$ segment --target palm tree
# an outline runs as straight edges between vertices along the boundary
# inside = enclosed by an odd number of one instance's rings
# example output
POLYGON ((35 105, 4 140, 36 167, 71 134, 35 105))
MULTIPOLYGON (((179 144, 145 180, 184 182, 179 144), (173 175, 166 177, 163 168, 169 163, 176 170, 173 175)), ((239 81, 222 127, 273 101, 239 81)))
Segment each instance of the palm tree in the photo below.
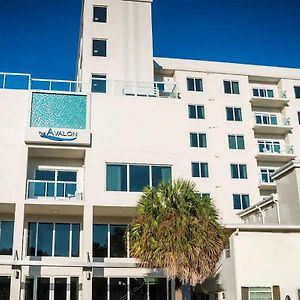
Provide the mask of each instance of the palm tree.
POLYGON ((218 212, 210 199, 201 197, 195 190, 195 184, 186 180, 179 179, 167 184, 162 183, 157 187, 146 187, 140 199, 137 208, 137 213, 133 223, 129 225, 130 247, 131 256, 137 259, 140 263, 141 267, 150 268, 158 268, 163 269, 168 276, 175 279, 176 277, 183 284, 188 284, 192 286, 203 283, 204 280, 212 274, 223 250, 225 241, 225 229, 219 222, 218 212))

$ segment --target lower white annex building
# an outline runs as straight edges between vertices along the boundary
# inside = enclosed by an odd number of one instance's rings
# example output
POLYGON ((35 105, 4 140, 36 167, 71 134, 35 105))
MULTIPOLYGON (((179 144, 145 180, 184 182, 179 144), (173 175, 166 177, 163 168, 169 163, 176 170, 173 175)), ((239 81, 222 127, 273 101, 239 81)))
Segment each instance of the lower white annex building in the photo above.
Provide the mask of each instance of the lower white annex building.
POLYGON ((212 198, 220 212, 220 218, 231 234, 230 241, 213 277, 191 295, 193 300, 280 300, 299 300, 300 281, 298 274, 300 267, 300 192, 299 188, 300 128, 300 69, 295 69, 153 57, 151 9, 151 0, 84 0, 83 5, 79 43, 76 81, 34 79, 30 74, 0 73, 0 165, 0 300, 175 300, 174 282, 168 279, 162 271, 141 269, 130 256, 130 251, 123 241, 127 225, 135 215, 136 204, 145 186, 152 186, 178 178, 193 179, 200 194, 212 198))

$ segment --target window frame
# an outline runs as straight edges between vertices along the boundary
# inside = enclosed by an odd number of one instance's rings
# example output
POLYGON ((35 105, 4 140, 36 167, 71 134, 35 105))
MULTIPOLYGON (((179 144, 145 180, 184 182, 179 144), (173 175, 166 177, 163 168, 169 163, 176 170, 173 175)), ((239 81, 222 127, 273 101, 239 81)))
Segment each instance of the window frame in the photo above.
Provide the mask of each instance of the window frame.
POLYGON ((207 142, 207 135, 206 133, 194 132, 190 132, 190 147, 193 148, 207 148, 208 143, 207 142), (193 136, 194 138, 196 134, 197 140, 196 146, 194 146, 192 140, 193 142, 193 136), (204 141, 204 143, 201 142, 204 141))
MULTIPOLYGON (((13 254, 14 240, 14 236, 15 224, 14 220, 5 219, 1 219, 0 222, 0 240, 1 242, 2 232, 2 223, 4 222, 8 222, 12 223, 12 230, 11 249, 11 253, 9 254, 0 254, 0 258, 2 256, 11 256, 13 254)), ((0 250, 2 250, 1 245, 0 243, 0 250)))
POLYGON ((239 81, 237 80, 223 80, 224 93, 227 94, 235 95, 239 95, 240 94, 239 81), (237 93, 234 86, 234 85, 235 84, 237 84, 237 93), (225 86, 229 83, 229 91, 228 88, 227 90, 228 86, 225 86))
POLYGON ((244 180, 248 179, 248 175, 247 164, 243 163, 230 163, 230 167, 231 179, 246 179, 244 180), (234 177, 233 167, 237 167, 237 177, 234 177), (245 177, 241 177, 242 172, 241 171, 242 167, 246 167, 244 168, 245 172, 245 177))
POLYGON ((98 74, 92 73, 91 76, 91 93, 104 94, 108 93, 107 92, 107 74, 98 74), (97 91, 93 89, 94 83, 94 82, 98 82, 96 81, 103 83, 104 87, 103 91, 97 91))
POLYGON ((294 91, 295 99, 300 99, 300 85, 294 85, 294 91))
POLYGON ((233 204, 233 209, 236 210, 243 210, 249 208, 251 206, 250 203, 250 198, 249 194, 234 194, 236 193, 232 194, 233 204), (240 198, 238 199, 239 203, 238 207, 236 207, 236 197, 240 198), (247 203, 247 205, 243 205, 246 203, 247 203), (247 199, 244 199, 245 198, 247 199))
POLYGON ((242 122, 243 120, 242 111, 241 107, 231 107, 227 106, 225 107, 226 115, 226 121, 235 122, 242 122), (229 119, 229 113, 228 115, 229 110, 233 112, 232 113, 233 119, 229 119), (237 119, 237 116, 240 115, 240 119, 237 119))
POLYGON ((204 120, 206 116, 205 115, 205 107, 204 105, 194 104, 188 104, 188 113, 189 119, 191 119, 204 120), (191 116, 191 108, 194 108, 195 112, 195 118, 191 116), (200 109, 201 113, 199 115, 199 111, 200 109))
POLYGON ((120 224, 112 223, 105 224, 101 223, 93 222, 93 231, 92 235, 93 245, 94 243, 94 226, 96 225, 102 226, 106 226, 107 228, 107 256, 104 257, 100 256, 94 256, 94 244, 93 246, 92 257, 97 259, 106 258, 130 258, 129 239, 129 234, 125 232, 126 236, 126 241, 127 239, 126 245, 127 243, 126 252, 126 256, 119 257, 113 256, 111 256, 111 226, 121 226, 128 227, 129 224, 123 224, 125 223, 120 224))
POLYGON ((55 222, 42 222, 28 221, 27 224, 27 240, 25 249, 26 255, 24 256, 31 257, 52 257, 73 258, 79 258, 81 254, 81 233, 82 227, 80 221, 79 223, 71 222, 73 223, 55 222), (50 224, 53 226, 52 229, 51 253, 51 255, 45 256, 41 255, 41 256, 37 255, 38 247, 38 228, 39 224, 50 224), (56 237, 56 224, 61 224, 70 225, 69 236, 69 255, 67 256, 59 256, 55 255, 56 237), (36 225, 35 234, 35 239, 34 243, 35 251, 34 255, 30 255, 29 252, 29 224, 32 223, 36 225), (79 225, 78 244, 78 255, 74 256, 72 255, 73 249, 73 225, 79 225))
POLYGON ((271 174, 275 172, 277 168, 269 167, 260 167, 260 179, 261 183, 271 184, 274 183, 274 182, 271 177, 271 174), (267 181, 263 180, 263 175, 267 176, 267 181))
POLYGON ((203 79, 199 77, 187 77, 186 80, 187 85, 187 89, 185 89, 189 92, 203 92, 204 89, 203 84, 203 79), (189 82, 191 82, 192 80, 192 89, 190 89, 189 82))
POLYGON ((173 175, 172 177, 173 165, 157 164, 153 164, 133 163, 116 163, 106 162, 105 174, 106 182, 105 191, 108 192, 125 192, 136 193, 140 193, 143 191, 131 191, 130 188, 130 180, 131 182, 130 175, 130 166, 147 166, 149 169, 149 185, 147 185, 151 187, 153 186, 152 169, 154 167, 161 167, 170 168, 170 181, 172 181, 173 175), (126 190, 108 190, 108 186, 107 167, 111 165, 120 166, 126 166, 126 190))
MULTIPOLYGON (((248 294, 249 300, 253 300, 252 299, 259 300, 261 300, 256 297, 254 297, 254 299, 253 298, 251 295, 253 292, 253 294, 258 293, 269 293, 270 299, 271 300, 273 300, 273 291, 271 287, 249 287, 248 290, 248 294), (256 289, 258 290, 253 290, 256 289), (264 289, 266 290, 263 290, 264 289)), ((267 300, 269 299, 264 296, 264 297, 260 299, 263 300, 267 300)))
POLYGON ((108 7, 104 5, 94 5, 93 8, 93 23, 99 23, 104 24, 108 23, 108 9, 107 9, 108 7), (105 9, 105 21, 101 21, 95 20, 95 9, 97 9, 98 8, 105 9))
POLYGON ((236 134, 229 134, 227 135, 228 143, 229 150, 245 150, 246 146, 245 145, 245 140, 244 135, 236 134), (231 149, 230 137, 233 137, 234 139, 234 146, 236 147, 232 148, 231 149), (243 142, 243 147, 240 147, 239 142, 239 138, 242 138, 243 142))
POLYGON ((209 170, 209 166, 208 162, 200 162, 192 161, 191 164, 192 178, 209 178, 210 171, 209 170), (193 166, 195 166, 197 163, 197 174, 199 174, 199 176, 195 176, 193 166), (202 169, 204 166, 207 171, 207 174, 203 174, 202 169), (203 176, 204 175, 206 176, 203 176))
POLYGON ((93 38, 92 41, 92 57, 98 57, 98 58, 100 57, 105 58, 107 57, 108 43, 107 39, 101 38, 103 39, 99 38, 93 38), (98 42, 105 42, 105 46, 103 54, 100 55, 100 54, 95 55, 95 53, 96 53, 100 52, 97 50, 98 52, 95 52, 96 48, 95 50, 95 44, 98 42))
POLYGON ((270 88, 263 88, 257 87, 253 87, 252 90, 252 96, 256 98, 275 98, 275 96, 274 89, 270 88), (256 94, 255 90, 256 92, 257 90, 257 95, 254 94, 256 94))

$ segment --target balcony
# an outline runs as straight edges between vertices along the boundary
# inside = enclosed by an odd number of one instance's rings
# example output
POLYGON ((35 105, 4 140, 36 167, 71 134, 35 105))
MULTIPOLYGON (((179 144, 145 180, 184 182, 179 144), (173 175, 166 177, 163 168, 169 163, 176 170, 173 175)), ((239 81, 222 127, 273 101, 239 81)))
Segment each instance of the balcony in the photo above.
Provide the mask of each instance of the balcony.
POLYGON ((91 91, 92 93, 112 95, 116 96, 141 97, 152 99, 161 98, 178 99, 179 97, 177 86, 175 83, 163 82, 136 82, 113 80, 109 80, 102 76, 93 75, 91 85, 91 91))
POLYGON ((281 120, 279 120, 277 115, 275 114, 256 113, 254 116, 255 123, 253 127, 253 129, 256 133, 267 134, 271 134, 286 135, 291 132, 293 128, 290 124, 290 120, 289 118, 285 118, 281 120))
POLYGON ((275 191, 276 189, 276 184, 273 182, 265 182, 261 180, 260 179, 259 185, 259 189, 262 190, 271 191, 275 191))
POLYGON ((32 180, 31 180, 27 180, 27 184, 26 199, 34 200, 36 199, 41 200, 39 199, 48 200, 66 200, 83 201, 82 184, 77 182, 57 181, 32 180))
POLYGON ((286 96, 285 92, 276 93, 275 94, 273 89, 258 88, 253 88, 252 91, 252 96, 250 100, 252 107, 257 107, 274 108, 281 109, 286 106, 288 106, 289 101, 286 96))
POLYGON ((295 158, 296 156, 294 153, 293 146, 287 145, 282 145, 280 142, 276 141, 266 141, 260 140, 262 141, 258 141, 258 145, 257 150, 256 159, 261 161, 272 162, 287 162, 295 158))

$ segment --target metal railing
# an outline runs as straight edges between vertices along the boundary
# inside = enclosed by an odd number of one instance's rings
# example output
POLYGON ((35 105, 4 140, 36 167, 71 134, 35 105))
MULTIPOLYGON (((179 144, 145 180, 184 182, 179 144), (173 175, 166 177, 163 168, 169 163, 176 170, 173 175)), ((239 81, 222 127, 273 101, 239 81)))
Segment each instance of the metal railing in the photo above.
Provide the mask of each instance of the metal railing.
POLYGON ((276 126, 280 127, 285 126, 290 126, 291 124, 290 119, 289 117, 285 118, 282 118, 282 122, 280 122, 281 119, 276 115, 270 114, 256 113, 253 118, 255 123, 255 125, 268 126, 276 126), (261 119, 261 122, 258 121, 258 117, 262 118, 261 119))
POLYGON ((252 98, 263 99, 270 100, 274 100, 283 99, 283 100, 287 99, 287 92, 285 91, 279 91, 276 89, 266 88, 252 87, 250 90, 250 91, 252 98), (254 95, 254 89, 258 90, 259 95, 254 95), (268 94, 268 91, 272 91, 272 96, 268 94), (261 89, 264 92, 260 92, 261 89))
POLYGON ((61 199, 69 199, 81 201, 83 197, 82 196, 82 192, 79 192, 80 188, 82 185, 76 182, 54 181, 32 180, 27 180, 27 184, 26 199, 50 198, 61 199))
POLYGON ((0 73, 0 90, 9 89, 36 90, 60 92, 71 92, 96 93, 120 96, 136 96, 150 98, 165 98, 178 99, 179 95, 176 83, 162 82, 135 82, 131 81, 109 80, 104 78, 92 77, 90 82, 85 82, 70 80, 37 79, 36 78, 32 78, 30 74, 14 73, 0 73))
POLYGON ((290 154, 290 155, 294 154, 294 150, 293 146, 289 145, 284 146, 286 147, 281 147, 283 146, 279 144, 275 144, 271 142, 266 142, 268 143, 258 143, 257 146, 258 153, 263 154, 276 154, 274 155, 281 154, 290 154))

